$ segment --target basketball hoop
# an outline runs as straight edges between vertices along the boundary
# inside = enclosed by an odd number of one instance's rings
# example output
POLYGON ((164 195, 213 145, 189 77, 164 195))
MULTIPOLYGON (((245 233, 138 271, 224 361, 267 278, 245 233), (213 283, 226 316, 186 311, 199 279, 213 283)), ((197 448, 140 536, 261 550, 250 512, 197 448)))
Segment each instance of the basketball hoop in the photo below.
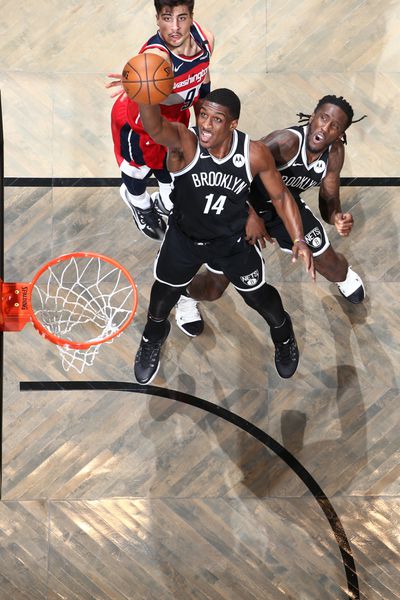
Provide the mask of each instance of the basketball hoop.
POLYGON ((86 252, 77 252, 64 255, 47 262, 36 274, 30 283, 1 283, 2 311, 0 318, 0 331, 20 331, 29 320, 42 336, 58 346, 64 370, 68 371, 72 367, 81 374, 85 367, 93 365, 101 344, 110 343, 127 328, 132 320, 137 308, 138 296, 135 283, 128 271, 114 259, 96 253, 86 252))

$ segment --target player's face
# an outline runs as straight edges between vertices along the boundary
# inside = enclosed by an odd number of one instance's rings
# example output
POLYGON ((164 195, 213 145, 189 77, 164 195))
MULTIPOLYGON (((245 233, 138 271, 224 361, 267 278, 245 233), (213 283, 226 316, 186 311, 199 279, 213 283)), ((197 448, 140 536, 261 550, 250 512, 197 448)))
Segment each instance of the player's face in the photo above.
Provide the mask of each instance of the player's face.
POLYGON ((306 143, 308 151, 314 153, 321 153, 331 144, 342 136, 348 124, 348 117, 341 108, 333 104, 327 103, 323 105, 311 116, 309 124, 306 143))
MULTIPOLYGON (((216 150, 223 147, 225 143, 230 141, 232 130, 236 128, 238 121, 232 119, 228 108, 219 104, 204 100, 197 117, 197 124, 199 132, 199 141, 201 146, 210 150, 216 150)), ((228 144, 226 149, 230 150, 228 144)))
POLYGON ((188 7, 184 5, 179 5, 175 7, 164 6, 158 16, 157 14, 157 23, 161 36, 169 48, 173 51, 180 48, 190 38, 190 28, 193 22, 193 18, 189 11, 188 7))

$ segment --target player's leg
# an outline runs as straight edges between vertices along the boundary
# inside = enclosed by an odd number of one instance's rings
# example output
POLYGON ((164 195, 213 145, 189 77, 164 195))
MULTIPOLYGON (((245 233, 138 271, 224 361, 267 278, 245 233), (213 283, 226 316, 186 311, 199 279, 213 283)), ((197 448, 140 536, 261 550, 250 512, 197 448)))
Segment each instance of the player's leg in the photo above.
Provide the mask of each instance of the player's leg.
POLYGON ((120 188, 120 194, 122 199, 131 211, 135 223, 140 231, 149 238, 160 242, 163 239, 166 228, 165 222, 157 212, 154 207, 147 189, 147 174, 143 180, 129 176, 124 171, 120 171, 123 183, 120 188))
POLYGON ((350 267, 346 258, 341 254, 337 252, 330 245, 327 250, 318 256, 314 257, 314 262, 316 270, 329 281, 336 283, 341 294, 345 298, 350 302, 354 304, 361 303, 365 297, 365 291, 363 283, 359 275, 350 267))
POLYGON ((177 304, 175 314, 176 323, 184 333, 192 337, 200 335, 204 328, 204 322, 198 307, 198 300, 205 300, 212 301, 220 298, 230 281, 225 277, 223 273, 213 273, 208 270, 203 273, 197 274, 187 288, 185 295, 182 295, 177 304))
POLYGON ((147 321, 143 332, 140 345, 135 357, 134 372, 137 381, 142 384, 148 384, 153 380, 159 370, 161 348, 169 334, 171 326, 168 317, 171 310, 176 303, 181 293, 180 288, 175 288, 159 282, 155 281, 152 287, 149 309, 147 317, 147 321))
POLYGON ((114 145, 114 151, 117 162, 120 168, 123 182, 120 189, 121 198, 130 210, 135 223, 141 232, 148 237, 160 241, 163 237, 165 230, 165 224, 163 220, 157 213, 154 208, 147 190, 147 179, 151 171, 150 167, 146 166, 140 144, 140 136, 133 131, 128 123, 127 110, 128 99, 122 101, 120 96, 113 105, 111 116, 111 126, 114 145))
POLYGON ((265 265, 259 246, 250 246, 242 239, 242 252, 233 254, 229 257, 214 261, 213 265, 222 269, 226 276, 235 287, 248 306, 256 310, 269 326, 272 339, 275 346, 275 365, 279 375, 284 378, 289 378, 295 373, 299 359, 299 353, 290 317, 284 309, 279 292, 272 286, 265 281, 265 265))
POLYGON ((207 268, 207 270, 201 273, 197 273, 187 288, 185 295, 181 296, 176 307, 175 316, 177 324, 187 335, 194 337, 200 334, 204 328, 204 322, 198 307, 198 302, 203 300, 212 301, 219 299, 229 284, 229 281, 222 272, 213 272, 207 268))
MULTIPOLYGON (((178 326, 184 333, 190 337, 195 337, 201 334, 204 329, 204 322, 201 314, 199 310, 197 300, 191 297, 185 290, 180 297, 176 305, 175 315, 175 319, 178 326)), ((159 183, 159 190, 153 193, 151 197, 153 204, 159 215, 168 216, 171 210, 173 205, 170 198, 170 194, 172 190, 172 177, 166 168, 158 170, 152 170, 159 183)))
POLYGON ((207 265, 207 269, 203 272, 196 275, 193 279, 188 287, 188 292, 193 299, 200 300, 215 301, 221 297, 229 284, 229 279, 221 272, 213 270, 207 265))
POLYGON ((160 215, 164 216, 168 216, 173 207, 172 202, 170 197, 172 189, 172 176, 166 168, 161 169, 154 169, 153 173, 157 180, 158 181, 159 189, 151 195, 151 198, 155 208, 160 215))
POLYGON ((144 384, 150 383, 159 369, 161 348, 170 331, 170 323, 168 319, 170 312, 202 264, 201 260, 193 251, 191 242, 180 235, 172 223, 168 228, 154 266, 154 273, 156 280, 152 287, 147 319, 140 345, 135 358, 134 372, 138 382, 144 384))
MULTIPOLYGON (((363 301, 365 296, 365 290, 361 279, 358 274, 352 270, 343 254, 336 252, 331 245, 324 227, 321 222, 313 213, 304 202, 300 207, 300 213, 302 220, 305 239, 309 247, 313 253, 314 263, 317 272, 328 280, 337 284, 340 293, 349 301, 353 303, 359 303, 363 301)), ((270 222, 265 224, 269 234, 276 239, 283 250, 291 253, 292 241, 282 222, 279 217, 270 222)))

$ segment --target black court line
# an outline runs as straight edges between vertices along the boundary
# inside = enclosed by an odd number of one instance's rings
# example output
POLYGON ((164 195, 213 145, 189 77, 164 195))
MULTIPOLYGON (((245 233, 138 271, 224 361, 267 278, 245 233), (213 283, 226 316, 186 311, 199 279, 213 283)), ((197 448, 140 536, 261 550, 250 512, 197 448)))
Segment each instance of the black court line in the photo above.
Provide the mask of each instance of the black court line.
MULTIPOLYGON (((3 123, 2 113, 1 92, 0 93, 0 277, 1 283, 4 279, 4 146, 3 123)), ((1 500, 2 478, 2 471, 3 423, 3 387, 4 365, 3 356, 4 358, 4 336, 3 331, 0 331, 0 498, 1 500)), ((2 286, 1 289, 0 302, 2 302, 2 286)))
POLYGON ((20 382, 20 391, 72 391, 101 390, 130 392, 162 397, 193 406, 220 417, 236 426, 249 434, 271 450, 288 465, 301 480, 313 495, 326 517, 335 537, 341 555, 347 581, 348 595, 348 600, 360 600, 360 592, 356 568, 350 545, 343 526, 335 510, 326 495, 313 477, 297 459, 278 442, 262 430, 245 419, 223 407, 189 394, 159 387, 120 382, 60 381, 46 382, 20 382))
MULTIPOLYGON (((12 177, 5 177, 4 181, 4 185, 10 187, 119 187, 121 184, 121 178, 70 178, 12 177)), ((340 181, 341 186, 378 187, 391 187, 400 186, 400 177, 354 177, 350 178, 342 177, 340 181)), ((149 186, 158 186, 158 182, 154 177, 149 177, 149 186)))

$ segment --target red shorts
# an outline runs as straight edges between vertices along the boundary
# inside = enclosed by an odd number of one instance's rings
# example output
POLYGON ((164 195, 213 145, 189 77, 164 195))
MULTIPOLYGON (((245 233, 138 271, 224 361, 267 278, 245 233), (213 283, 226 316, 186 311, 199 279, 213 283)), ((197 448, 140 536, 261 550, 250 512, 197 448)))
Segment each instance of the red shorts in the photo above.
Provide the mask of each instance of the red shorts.
MULTIPOLYGON (((113 106, 111 114, 111 122, 112 134, 114 145, 114 151, 119 167, 125 161, 130 165, 137 167, 145 165, 151 169, 163 169, 164 165, 164 160, 167 152, 165 147, 155 143, 145 131, 140 120, 138 104, 127 98, 123 99, 119 96, 113 106)), ((188 126, 190 115, 189 110, 181 110, 180 105, 176 106, 166 107, 161 106, 161 111, 164 117, 173 122, 181 122, 188 126)))

